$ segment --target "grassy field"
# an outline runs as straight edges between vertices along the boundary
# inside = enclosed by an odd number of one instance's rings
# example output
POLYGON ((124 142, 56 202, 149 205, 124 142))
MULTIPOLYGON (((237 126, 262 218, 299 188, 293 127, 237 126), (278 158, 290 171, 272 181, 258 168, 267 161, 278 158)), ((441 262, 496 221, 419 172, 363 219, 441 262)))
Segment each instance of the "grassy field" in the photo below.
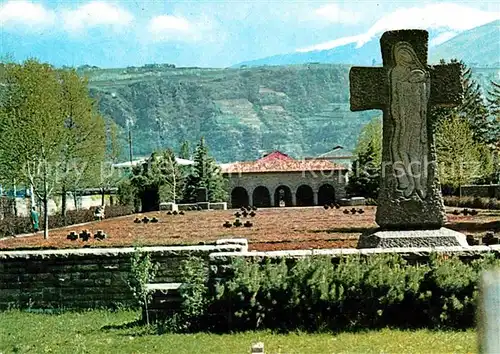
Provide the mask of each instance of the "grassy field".
POLYGON ((251 343, 262 341, 265 345, 266 353, 426 353, 476 353, 476 336, 474 331, 460 332, 428 331, 424 330, 414 331, 385 330, 356 333, 328 334, 307 334, 303 333, 277 334, 266 331, 219 335, 202 333, 189 335, 175 334, 152 334, 143 327, 126 326, 138 318, 138 313, 129 311, 110 312, 102 311, 94 311, 83 313, 66 313, 58 315, 38 314, 14 311, 0 313, 0 353, 171 353, 179 354, 218 353, 250 353, 251 343))

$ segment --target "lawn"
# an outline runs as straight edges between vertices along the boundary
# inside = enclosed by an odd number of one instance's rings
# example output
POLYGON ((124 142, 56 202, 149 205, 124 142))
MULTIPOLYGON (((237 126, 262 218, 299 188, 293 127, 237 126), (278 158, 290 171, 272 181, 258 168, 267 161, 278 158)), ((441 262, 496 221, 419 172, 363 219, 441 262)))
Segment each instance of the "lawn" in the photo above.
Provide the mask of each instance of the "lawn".
MULTIPOLYGON (((0 250, 27 248, 73 248, 86 246, 91 247, 117 247, 137 245, 166 245, 195 244, 214 241, 221 238, 234 237, 243 237, 249 240, 251 250, 268 250, 322 248, 354 248, 361 233, 375 230, 377 226, 375 222, 375 207, 363 207, 364 214, 344 214, 344 208, 326 210, 322 207, 270 208, 257 210, 256 217, 241 218, 242 223, 249 219, 253 223, 253 227, 237 227, 226 228, 222 226, 225 221, 234 222, 236 210, 216 211, 189 211, 184 215, 169 215, 165 212, 155 212, 144 214, 138 214, 91 223, 83 226, 51 230, 49 240, 44 240, 42 233, 32 236, 6 239, 0 242, 0 250), (108 236, 107 240, 100 241, 92 239, 86 242, 80 240, 72 241, 66 239, 67 234, 73 230, 79 232, 85 228, 94 233, 98 230, 103 230, 108 236), (159 223, 134 223, 134 219, 145 216, 159 218, 159 223)), ((477 216, 459 216, 448 214, 449 223, 448 227, 467 234, 475 234, 479 236, 486 231, 493 230, 500 231, 500 211, 481 210, 477 216)))
POLYGON ((416 331, 385 330, 354 333, 328 334, 307 334, 303 333, 277 334, 268 331, 218 335, 202 333, 196 334, 148 334, 144 327, 125 326, 139 317, 138 313, 129 311, 108 312, 104 311, 93 311, 82 313, 66 313, 58 315, 36 314, 17 311, 0 313, 0 353, 130 353, 173 353, 177 354, 226 353, 231 354, 250 353, 251 344, 260 341, 265 343, 265 353, 432 353, 468 353, 477 352, 475 331, 457 332, 420 330, 416 331))

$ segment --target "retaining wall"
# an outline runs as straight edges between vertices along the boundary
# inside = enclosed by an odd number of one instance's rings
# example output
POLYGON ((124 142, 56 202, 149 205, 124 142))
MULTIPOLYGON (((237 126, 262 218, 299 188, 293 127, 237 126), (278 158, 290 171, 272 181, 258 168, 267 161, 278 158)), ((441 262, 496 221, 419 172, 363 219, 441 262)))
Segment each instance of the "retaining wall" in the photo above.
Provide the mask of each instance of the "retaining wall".
MULTIPOLYGON (((135 305, 133 296, 127 284, 130 272, 130 258, 134 251, 134 248, 112 248, 100 249, 87 249, 22 251, 8 251, 0 252, 0 309, 15 308, 62 309, 110 308, 135 305)), ((159 267, 155 282, 160 283, 174 283, 180 281, 179 269, 182 261, 190 256, 197 256, 209 260, 209 254, 231 252, 232 254, 247 250, 246 240, 220 240, 211 245, 164 247, 145 247, 140 249, 151 253, 153 262, 159 262, 159 267)))
MULTIPOLYGON (((130 272, 130 258, 135 249, 131 248, 85 249, 28 251, 0 251, 0 309, 16 308, 61 309, 114 308, 120 306, 136 306, 135 301, 127 284, 130 272)), ((229 265, 235 257, 270 258, 278 261, 284 258, 292 261, 296 258, 320 255, 331 257, 333 261, 345 256, 355 255, 366 256, 385 253, 398 253, 410 261, 425 261, 433 252, 457 255, 466 260, 475 259, 488 252, 493 252, 500 257, 500 245, 459 247, 368 249, 336 249, 259 252, 248 252, 247 239, 223 239, 209 245, 164 247, 145 247, 140 249, 151 253, 153 262, 160 264, 154 283, 177 283, 181 282, 179 269, 182 261, 190 256, 196 256, 205 259, 210 270, 211 277, 220 278, 230 269, 229 265)))

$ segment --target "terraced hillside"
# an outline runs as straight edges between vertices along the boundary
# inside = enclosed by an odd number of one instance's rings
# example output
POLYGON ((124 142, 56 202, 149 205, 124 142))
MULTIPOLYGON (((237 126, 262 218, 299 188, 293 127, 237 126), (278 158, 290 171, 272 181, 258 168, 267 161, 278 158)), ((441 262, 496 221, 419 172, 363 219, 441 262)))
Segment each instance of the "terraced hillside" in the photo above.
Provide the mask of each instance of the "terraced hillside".
MULTIPOLYGON (((223 162, 257 158, 263 150, 278 149, 297 157, 322 154, 338 144, 352 149, 363 125, 379 112, 354 113, 349 111, 348 66, 328 64, 307 64, 291 66, 226 69, 176 68, 164 66, 118 69, 89 69, 82 72, 90 78, 91 94, 99 100, 100 111, 109 119, 113 119, 125 132, 128 121, 132 126, 134 155, 144 155, 161 146, 178 147, 184 139, 194 142, 204 135, 217 161, 223 162)), ((126 146, 124 133, 124 152, 126 146)))

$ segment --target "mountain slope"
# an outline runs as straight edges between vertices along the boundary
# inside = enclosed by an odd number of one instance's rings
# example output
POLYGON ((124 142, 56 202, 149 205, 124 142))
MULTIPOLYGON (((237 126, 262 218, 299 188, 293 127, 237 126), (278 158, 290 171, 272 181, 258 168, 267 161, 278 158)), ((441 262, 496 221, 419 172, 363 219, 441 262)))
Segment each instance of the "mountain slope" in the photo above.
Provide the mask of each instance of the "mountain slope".
POLYGON ((147 155, 156 148, 169 146, 177 148, 185 138, 194 144, 203 135, 214 155, 220 162, 258 158, 262 151, 277 149, 296 157, 318 155, 337 145, 353 148, 361 127, 378 112, 349 112, 348 66, 334 65, 305 65, 295 66, 237 69, 164 68, 158 69, 142 68, 86 71, 90 78, 91 94, 99 100, 99 108, 104 116, 114 120, 125 132, 128 120, 133 123, 134 155, 147 155))
POLYGON ((500 19, 488 24, 463 32, 436 47, 431 49, 430 57, 435 62, 442 58, 447 59, 458 58, 472 66, 479 66, 500 67, 500 19))
MULTIPOLYGON (((481 67, 488 66, 500 67, 500 19, 488 24, 465 31, 444 43, 434 47, 429 48, 430 63, 437 63, 442 58, 448 59, 457 58, 464 60, 468 64, 481 67)), ((232 67, 239 67, 243 66, 282 65, 312 63, 312 62, 357 65, 373 65, 373 63, 381 63, 380 45, 378 37, 371 40, 359 48, 353 43, 331 49, 305 52, 297 52, 273 56, 240 63, 232 67)), ((430 40, 436 37, 443 31, 429 30, 430 40)))

